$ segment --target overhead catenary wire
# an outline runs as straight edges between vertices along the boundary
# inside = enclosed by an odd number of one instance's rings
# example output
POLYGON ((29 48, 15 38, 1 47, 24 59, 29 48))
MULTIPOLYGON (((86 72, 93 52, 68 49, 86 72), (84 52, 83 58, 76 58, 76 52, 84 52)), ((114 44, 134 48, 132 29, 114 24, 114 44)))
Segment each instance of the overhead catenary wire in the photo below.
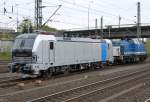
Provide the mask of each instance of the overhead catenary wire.
MULTIPOLYGON (((127 9, 121 7, 115 4, 111 3, 110 3, 106 1, 100 2, 103 0, 99 0, 101 1, 97 1, 96 4, 94 1, 93 5, 94 3, 94 6, 102 7, 106 9, 110 9, 115 8, 122 11, 126 11, 127 9)), ((85 0, 83 1, 84 0, 80 0, 84 3, 85 3, 85 0)))
MULTIPOLYGON (((63 8, 67 8, 67 10, 71 10, 72 11, 73 10, 73 11, 77 11, 79 13, 79 12, 86 13, 86 9, 79 9, 74 7, 72 9, 71 7, 65 5, 63 5, 63 8)), ((60 17, 61 15, 65 17, 68 17, 68 15, 66 15, 66 13, 64 14, 62 13, 59 14, 60 17)), ((92 12, 92 14, 98 15, 97 16, 101 16, 100 13, 92 12)), ((78 16, 75 16, 75 14, 74 14, 74 17, 71 17, 76 19, 80 18, 81 16, 79 17, 78 16)), ((105 16, 105 22, 109 17, 105 16)), ((94 21, 95 20, 94 18, 92 19, 94 21)), ((64 10, 64 9, 61 9, 61 10, 64 10)), ((70 14, 70 13, 67 13, 67 14, 70 14)), ((81 23, 81 22, 78 22, 78 23, 81 23)), ((83 17, 85 17, 84 15, 83 17)), ((83 19, 82 21, 84 21, 83 19)), ((45 3, 48 4, 48 3, 45 3)), ((81 20, 82 18, 80 19, 81 20)), ((53 5, 54 5, 54 4, 53 5)), ((56 4, 55 4, 56 5, 56 4)), ((65 11, 66 12, 66 11, 65 11)), ((70 18, 70 17, 69 18, 70 18)), ((91 27, 90 27, 91 28, 91 27)))
MULTIPOLYGON (((72 5, 73 5, 80 7, 88 9, 87 8, 87 7, 82 5, 76 4, 78 3, 74 3, 64 0, 60 0, 60 1, 71 4, 72 5)), ((115 15, 107 12, 101 11, 100 12, 102 12, 109 15, 117 16, 119 15, 115 15)), ((97 10, 95 9, 92 10, 95 12, 97 12, 97 10)), ((32 1, 31 4, 33 3, 32 1)), ((46 2, 45 1, 45 3, 46 3, 46 2)), ((24 8, 23 7, 23 9, 24 9, 24 8)), ((99 11, 98 11, 98 12, 99 12, 99 11)))
MULTIPOLYGON (((72 25, 79 26, 83 26, 85 25, 75 24, 70 22, 66 22, 62 21, 64 22, 59 21, 59 22, 56 23, 62 23, 72 25)), ((31 16, 29 15, 23 14, 19 13, 18 16, 24 18, 25 17, 29 17, 30 16, 31 19, 31 16)), ((4 16, 10 15, 11 16, 12 15, 12 16, 15 15, 17 16, 17 13, 15 11, 14 14, 10 14, 12 13, 10 12, 6 12, 8 13, 4 16)), ((26 9, 22 7, 17 7, 20 9, 27 10, 25 11, 30 11, 31 9, 26 8, 28 9, 26 9)), ((13 6, 8 6, 7 4, 7 9, 9 7, 10 8, 13 6)), ((10 22, 16 21, 14 20, 10 22)), ((32 18, 34 18, 33 16, 32 18)), ((8 17, 9 17, 9 16, 8 16, 8 17)))
MULTIPOLYGON (((75 19, 81 20, 84 22, 75 22, 78 26, 78 23, 82 25, 82 24, 84 25, 86 21, 84 20, 82 20, 83 18, 86 19, 86 18, 85 14, 87 13, 88 5, 84 5, 82 3, 74 1, 64 0, 57 0, 56 2, 52 1, 50 1, 46 0, 48 1, 43 1, 43 3, 44 3, 46 7, 55 7, 59 4, 60 6, 60 4, 64 4, 61 10, 60 15, 61 16, 62 16, 62 19, 60 16, 59 20, 62 21, 63 21, 63 16, 64 18, 75 19), (83 16, 77 16, 77 15, 81 15, 81 13, 84 13, 83 16), (57 4, 56 5, 56 6, 52 4, 53 3, 57 4), (73 12, 69 12, 70 9, 70 11, 72 10, 73 12), (77 12, 74 12, 75 10, 77 12), (79 18, 81 17, 81 19, 79 18), (67 12, 69 13, 66 13, 67 12)), ((122 7, 121 7, 118 5, 108 1, 104 2, 98 1, 96 3, 94 2, 90 9, 91 11, 92 17, 89 19, 94 21, 95 17, 97 17, 104 16, 105 20, 105 24, 107 22, 108 24, 108 21, 106 20, 111 19, 112 19, 113 16, 115 20, 115 17, 118 18, 118 14, 112 13, 111 12, 106 10, 104 11, 98 8, 97 6, 101 4, 102 5, 108 4, 109 5, 113 8, 117 8, 123 11, 123 10, 127 9, 122 7), (112 5, 114 6, 111 6, 112 5)), ((18 8, 21 9, 23 9, 19 11, 25 10, 22 12, 29 12, 29 14, 25 13, 20 14, 18 15, 22 18, 25 17, 29 17, 34 18, 30 15, 34 12, 34 10, 30 8, 26 8, 22 6, 22 3, 21 5, 20 3, 18 8)), ((130 23, 135 21, 131 19, 133 18, 131 18, 125 17, 121 15, 121 16, 123 20, 122 22, 127 23, 126 21, 127 21, 130 23), (131 22, 129 22, 130 20, 131 22)), ((10 6, 16 4, 18 2, 14 2, 16 0, 13 0, 13 3, 11 5, 8 2, 6 6, 9 11, 9 15, 11 15, 10 13, 10 9, 12 6, 10 6)), ((32 1, 33 2, 28 2, 23 4, 24 5, 25 4, 31 5, 35 3, 32 1)), ((50 10, 47 10, 52 8, 46 8, 48 9, 44 9, 43 8, 44 12, 48 12, 50 10)), ((103 6, 103 8, 109 9, 111 7, 105 6, 107 7, 103 6)), ((48 15, 44 15, 46 16, 42 19, 44 19, 48 18, 48 15)), ((72 20, 70 20, 67 22, 73 23, 72 20)), ((14 17, 16 14, 14 9, 14 11, 14 17)), ((51 14, 49 13, 51 12, 47 13, 47 14, 51 14)), ((112 21, 110 20, 110 24, 112 21)), ((86 2, 84 3, 86 4, 86 2)), ((51 11, 52 13, 52 10, 51 11)), ((7 14, 6 15, 7 17, 7 14)))
POLYGON ((51 19, 61 7, 63 5, 59 5, 58 7, 48 19, 42 26, 43 26, 48 23, 51 19))
POLYGON ((78 26, 87 27, 85 25, 77 24, 68 22, 62 21, 52 21, 54 22, 66 24, 71 25, 78 26))
MULTIPOLYGON (((66 8, 68 10, 72 10, 84 13, 86 13, 86 9, 81 8, 83 9, 81 9, 73 7, 72 8, 65 5, 63 5, 63 8, 66 8)), ((98 16, 103 16, 99 13, 101 12, 92 12, 90 13, 94 14, 98 16)), ((52 4, 51 2, 44 2, 47 4, 51 3, 52 4)), ((111 18, 106 16, 105 16, 105 18, 111 18)), ((53 3, 53 5, 57 5, 55 4, 53 3)), ((129 20, 132 21, 133 23, 133 20, 129 20)), ((119 16, 114 16, 117 17, 119 16)), ((75 14, 74 13, 74 15, 75 15, 75 14)))
POLYGON ((97 5, 102 5, 103 4, 110 5, 106 7, 110 7, 110 6, 114 8, 116 8, 120 10, 125 11, 128 9, 124 8, 123 8, 118 5, 115 3, 115 4, 110 1, 109 2, 105 0, 100 0, 101 3, 97 3, 97 5))
MULTIPOLYGON (((76 6, 81 8, 88 9, 88 7, 86 6, 81 5, 76 3, 75 4, 69 1, 65 0, 59 0, 61 1, 68 4, 76 6)), ((104 12, 106 11, 99 10, 92 8, 90 9, 94 12, 99 12, 100 14, 100 12, 105 14, 113 16, 118 17, 118 15, 113 14, 109 12, 104 12)), ((121 17, 124 19, 131 21, 134 21, 130 19, 125 17, 121 17)))

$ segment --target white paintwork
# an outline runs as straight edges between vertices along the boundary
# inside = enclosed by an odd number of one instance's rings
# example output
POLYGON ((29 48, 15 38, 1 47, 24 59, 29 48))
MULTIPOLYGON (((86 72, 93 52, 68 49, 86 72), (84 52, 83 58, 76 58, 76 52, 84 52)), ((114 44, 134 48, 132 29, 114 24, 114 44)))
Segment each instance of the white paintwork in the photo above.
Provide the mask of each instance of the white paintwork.
POLYGON ((33 48, 32 52, 33 50, 33 52, 37 51, 37 47, 38 48, 40 43, 42 43, 40 42, 44 40, 47 41, 49 40, 56 41, 56 37, 52 35, 47 35, 39 34, 36 38, 33 48))
POLYGON ((45 70, 48 68, 56 66, 70 65, 75 64, 83 63, 87 63, 101 61, 101 50, 100 46, 101 40, 97 40, 88 38, 72 38, 69 40, 65 40, 61 37, 56 37, 52 35, 38 35, 35 41, 32 52, 35 54, 33 55, 37 55, 37 60, 36 64, 32 64, 32 69, 34 69, 36 74, 38 74, 38 71, 41 70, 45 70), (49 43, 52 42, 54 43, 54 49, 52 50, 50 50, 50 46, 49 43))
POLYGON ((102 61, 101 58, 101 42, 106 43, 108 44, 107 55, 107 61, 113 62, 113 53, 112 44, 110 40, 105 39, 105 40, 86 38, 70 38, 56 37, 53 35, 45 35, 39 34, 35 39, 35 40, 32 51, 32 56, 37 56, 37 60, 36 63, 30 63, 26 64, 26 66, 30 66, 33 71, 34 69, 34 74, 39 74, 40 70, 47 70, 48 68, 52 68, 57 66, 61 66, 78 64, 95 62, 99 62, 102 61), (53 42, 54 46, 54 50, 50 50, 50 42, 53 42))
POLYGON ((108 39, 105 39, 105 40, 108 45, 107 55, 108 53, 107 58, 107 60, 113 62, 114 61, 113 52, 113 48, 112 41, 108 39))
POLYGON ((113 46, 113 56, 118 57, 116 56, 121 56, 120 49, 120 47, 118 46, 113 46))

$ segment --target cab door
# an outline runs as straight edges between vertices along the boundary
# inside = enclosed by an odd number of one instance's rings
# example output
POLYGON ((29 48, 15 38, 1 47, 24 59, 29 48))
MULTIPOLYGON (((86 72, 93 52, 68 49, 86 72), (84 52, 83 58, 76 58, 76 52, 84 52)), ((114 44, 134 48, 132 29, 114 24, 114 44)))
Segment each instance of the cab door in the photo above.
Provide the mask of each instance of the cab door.
POLYGON ((55 54, 54 50, 55 52, 54 47, 54 42, 50 41, 49 44, 49 61, 51 65, 53 65, 55 60, 55 54))

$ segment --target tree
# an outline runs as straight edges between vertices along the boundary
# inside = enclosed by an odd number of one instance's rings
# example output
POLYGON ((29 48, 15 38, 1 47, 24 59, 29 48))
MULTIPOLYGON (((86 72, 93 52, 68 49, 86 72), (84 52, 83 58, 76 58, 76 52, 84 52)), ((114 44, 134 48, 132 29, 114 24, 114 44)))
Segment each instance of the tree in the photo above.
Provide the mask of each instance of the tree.
MULTIPOLYGON (((25 18, 27 19, 25 19, 20 23, 19 28, 19 32, 26 33, 31 33, 35 30, 35 26, 33 26, 33 24, 31 20, 32 19, 25 18)), ((43 25, 45 26, 42 26, 41 30, 43 31, 50 32, 55 32, 58 30, 55 28, 50 27, 47 25, 43 25)))
POLYGON ((19 31, 23 33, 32 33, 33 31, 33 25, 31 20, 27 18, 25 19, 20 23, 19 27, 19 31))
POLYGON ((49 27, 48 25, 44 25, 43 27, 42 25, 42 30, 48 32, 56 32, 58 30, 55 28, 49 27))

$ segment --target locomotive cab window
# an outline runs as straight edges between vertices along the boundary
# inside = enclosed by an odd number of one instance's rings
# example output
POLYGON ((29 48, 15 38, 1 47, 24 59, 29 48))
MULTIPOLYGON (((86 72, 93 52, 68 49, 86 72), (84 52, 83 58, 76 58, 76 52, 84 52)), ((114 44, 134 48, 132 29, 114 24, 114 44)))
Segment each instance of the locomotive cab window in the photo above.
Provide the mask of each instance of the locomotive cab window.
POLYGON ((108 44, 108 50, 110 48, 110 44, 108 44))
POLYGON ((53 50, 54 48, 54 43, 52 42, 50 42, 50 49, 53 50))

